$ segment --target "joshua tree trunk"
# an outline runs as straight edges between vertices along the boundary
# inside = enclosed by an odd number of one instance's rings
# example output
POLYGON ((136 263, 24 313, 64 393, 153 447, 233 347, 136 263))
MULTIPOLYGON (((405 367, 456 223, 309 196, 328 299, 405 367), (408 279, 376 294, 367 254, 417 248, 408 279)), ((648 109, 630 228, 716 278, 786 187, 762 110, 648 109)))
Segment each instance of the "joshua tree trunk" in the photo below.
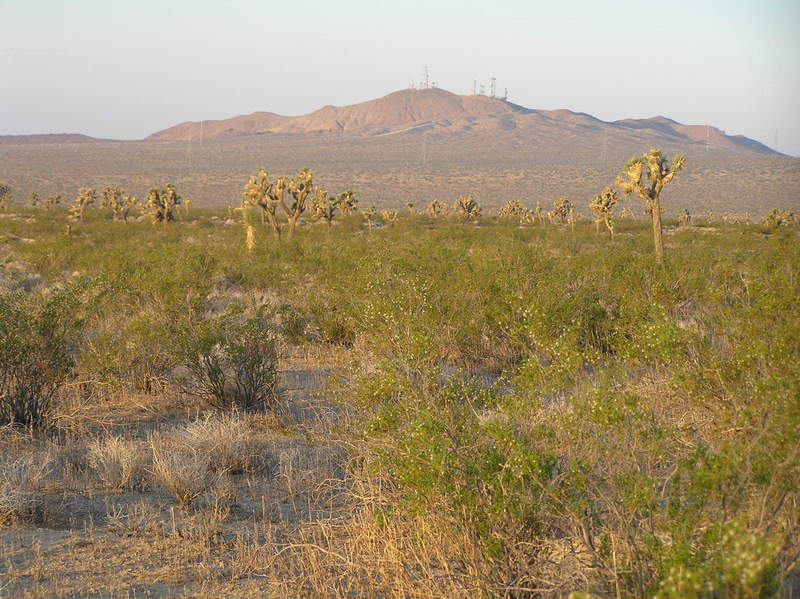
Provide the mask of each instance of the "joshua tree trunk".
MULTIPOLYGON (((273 235, 276 241, 280 241, 281 237, 281 233, 280 226, 277 221, 277 217, 271 214, 267 214, 272 231, 273 235)), ((262 211, 262 223, 265 215, 265 212, 262 211)))
POLYGON ((292 240, 297 221, 297 216, 293 217, 288 217, 288 224, 286 240, 290 241, 292 240))
POLYGON ((600 222, 599 220, 595 220, 595 224, 596 234, 600 234, 600 222))
POLYGON ((612 240, 614 237, 614 230, 610 220, 608 217, 605 217, 604 221, 609 233, 612 240))
POLYGON ((662 225, 661 216, 660 199, 656 196, 651 205, 651 212, 656 262, 659 266, 663 264, 663 248, 662 225))

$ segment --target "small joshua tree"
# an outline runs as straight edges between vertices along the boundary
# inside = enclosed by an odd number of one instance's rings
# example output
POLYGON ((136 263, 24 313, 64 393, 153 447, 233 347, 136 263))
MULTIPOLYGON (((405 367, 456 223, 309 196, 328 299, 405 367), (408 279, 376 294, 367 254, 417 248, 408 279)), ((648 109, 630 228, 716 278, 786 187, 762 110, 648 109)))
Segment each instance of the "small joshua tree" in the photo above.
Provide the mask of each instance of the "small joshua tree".
POLYGON ((106 186, 101 191, 101 197, 100 206, 104 209, 110 210, 113 218, 117 221, 119 207, 122 201, 123 190, 118 186, 106 186))
POLYGON ((672 181, 676 173, 684 167, 685 159, 684 155, 679 155, 674 158, 671 166, 659 149, 652 149, 644 155, 634 157, 625 164, 622 173, 616 177, 616 183, 626 195, 636 194, 646 202, 646 206, 649 210, 652 223, 656 261, 657 265, 663 263, 663 244, 661 210, 661 194, 663 187, 672 181))
POLYGON ((540 224, 544 224, 544 216, 542 207, 541 202, 537 199, 535 210, 535 220, 540 224))
POLYGON ((414 204, 414 203, 409 202, 405 204, 409 214, 413 214, 415 205, 414 204))
POLYGON ((280 240, 281 230, 277 215, 277 208, 283 201, 286 190, 285 178, 280 177, 274 182, 270 182, 268 173, 262 167, 256 176, 251 176, 244 188, 245 203, 260 209, 261 223, 269 222, 271 229, 276 240, 280 240))
POLYGON ((381 215, 384 221, 390 225, 394 224, 399 218, 399 213, 396 211, 386 210, 381 211, 381 215))
POLYGON ((429 204, 427 209, 430 216, 437 217, 446 215, 447 209, 447 205, 440 201, 433 199, 429 204))
POLYGON ((121 200, 120 204, 115 212, 115 219, 118 215, 127 224, 130 211, 139 203, 137 198, 128 194, 123 194, 121 200))
POLYGON ((684 209, 679 218, 681 224, 684 225, 688 225, 691 221, 691 216, 688 210, 689 209, 684 209))
POLYGON ((623 207, 620 213, 620 219, 623 220, 630 220, 634 218, 634 215, 632 211, 626 206, 624 207, 623 207))
POLYGON ((40 199, 37 193, 33 192, 31 192, 28 196, 28 205, 31 207, 38 207, 40 203, 40 199))
POLYGON ((463 221, 469 221, 478 219, 481 215, 481 208, 471 195, 461 195, 455 202, 453 208, 459 219, 463 221))
POLYGON ((181 199, 173 184, 169 184, 162 189, 152 188, 148 194, 147 201, 145 209, 150 215, 154 224, 159 223, 164 224, 175 219, 176 208, 181 204, 181 199))
POLYGON ((10 186, 1 181, 0 182, 0 210, 5 211, 10 203, 12 194, 12 190, 10 186))
POLYGON ((374 221, 376 217, 377 213, 374 207, 371 207, 363 213, 367 222, 368 228, 371 231, 373 227, 374 221))
POLYGON ((526 217, 528 210, 517 200, 509 200, 499 209, 498 216, 503 219, 514 219, 522 221, 526 217))
POLYGON ((85 213, 89 206, 96 202, 97 196, 96 191, 92 188, 80 188, 78 195, 73 202, 69 209, 69 217, 71 220, 83 223, 85 222, 85 213))
POLYGON ((554 200, 552 213, 551 211, 552 218, 562 224, 570 222, 574 223, 574 211, 571 202, 565 197, 561 197, 554 200))
POLYGON ((325 221, 329 229, 336 214, 339 207, 339 197, 329 197, 326 191, 316 188, 314 194, 311 205, 312 213, 314 217, 325 221))
POLYGON ((60 205, 61 201, 61 197, 59 194, 55 194, 48 197, 45 202, 45 206, 47 210, 54 208, 59 205, 60 205))
POLYGON ((761 224, 768 227, 774 228, 791 226, 797 224, 797 220, 793 211, 789 210, 782 212, 777 209, 773 209, 762 219, 761 224))
POLYGON ((601 193, 594 196, 592 201, 589 206, 595 218, 595 227, 598 234, 599 232, 600 223, 604 223, 612 239, 614 236, 614 230, 611 222, 613 214, 613 207, 617 202, 617 193, 608 185, 601 193))
POLYGON ((292 179, 287 184, 286 188, 292 199, 289 205, 282 197, 281 204, 287 217, 288 224, 287 233, 287 239, 291 241, 299 218, 306 210, 306 201, 312 193, 314 189, 313 182, 313 172, 307 168, 304 168, 292 179))
POLYGON ((338 208, 344 215, 348 216, 353 212, 357 210, 358 204, 358 194, 350 189, 339 194, 336 198, 338 208))

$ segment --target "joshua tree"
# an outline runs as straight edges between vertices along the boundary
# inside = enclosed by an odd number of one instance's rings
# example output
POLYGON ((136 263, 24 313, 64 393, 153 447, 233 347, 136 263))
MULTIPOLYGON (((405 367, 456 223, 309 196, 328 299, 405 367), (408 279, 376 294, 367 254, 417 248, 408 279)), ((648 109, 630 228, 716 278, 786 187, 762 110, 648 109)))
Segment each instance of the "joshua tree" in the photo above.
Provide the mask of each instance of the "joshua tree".
POLYGON ((574 225, 574 211, 571 202, 565 197, 561 197, 553 201, 553 209, 551 212, 552 218, 558 220, 559 223, 564 224, 571 221, 574 225))
POLYGON ((514 219, 523 220, 529 211, 517 200, 508 200, 500 209, 498 213, 498 217, 505 219, 514 219))
POLYGON ((10 186, 1 181, 0 182, 0 210, 5 211, 11 202, 12 195, 12 191, 10 186))
POLYGON ((122 218, 127 225, 129 214, 131 209, 138 205, 138 199, 134 196, 127 194, 123 194, 120 205, 115 213, 115 218, 118 216, 122 218))
POLYGON ((377 213, 374 207, 371 207, 363 213, 367 221, 368 229, 371 231, 377 213))
POLYGON ((185 198, 183 201, 184 213, 188 215, 189 214, 190 206, 191 202, 192 202, 191 198, 185 198))
POLYGON ((413 214, 415 204, 410 202, 406 204, 406 208, 407 208, 409 214, 413 214))
POLYGON ((164 224, 175 219, 175 214, 177 207, 181 204, 181 199, 173 184, 168 184, 163 189, 152 188, 148 194, 145 209, 151 216, 153 223, 160 223, 164 224))
POLYGON ((688 210, 689 209, 684 209, 679 218, 682 225, 688 225, 691 221, 691 216, 688 210))
POLYGON ((338 208, 344 215, 348 216, 358 208, 358 194, 350 189, 339 194, 336 198, 338 208))
POLYGON ((646 206, 649 210, 652 222, 656 261, 659 265, 663 263, 663 244, 661 214, 661 194, 663 187, 672 181, 676 173, 682 169, 685 163, 685 157, 681 155, 676 156, 671 166, 659 149, 652 149, 643 156, 632 157, 623 167, 623 171, 616 179, 616 183, 626 195, 636 194, 646 202, 646 206), (649 182, 645 182, 645 175, 649 182))
POLYGON ((781 212, 777 209, 772 209, 761 221, 761 225, 775 228, 783 226, 791 226, 798 223, 793 211, 788 210, 781 212))
POLYGON ((601 193, 594 196, 590 204, 590 208, 595 217, 595 224, 596 230, 599 234, 600 223, 604 223, 612 239, 614 236, 614 230, 611 221, 613 214, 613 207, 617 202, 617 193, 608 185, 601 193))
POLYGON ((291 204, 286 203, 285 198, 281 197, 281 204, 287 217, 288 224, 287 237, 288 241, 292 239, 297 222, 299 218, 306 209, 305 203, 314 190, 313 181, 313 174, 308 168, 304 168, 286 185, 286 189, 292 198, 291 204))
POLYGON ((61 203, 61 197, 58 193, 50 196, 46 199, 45 204, 46 209, 54 208, 61 203))
POLYGON ((105 186, 101 192, 101 200, 100 204, 102 208, 111 210, 112 216, 116 221, 118 217, 119 207, 122 201, 123 190, 118 186, 105 186))
POLYGON ((340 206, 339 201, 339 197, 329 197, 326 191, 316 187, 311 205, 312 213, 315 218, 324 220, 330 229, 334 218, 340 206))
POLYGON ((634 215, 632 211, 626 206, 624 207, 623 207, 620 213, 620 219, 627 220, 633 219, 634 215))
POLYGON ((95 202, 97 198, 96 191, 92 188, 80 188, 78 195, 73 202, 69 209, 69 217, 71 220, 83 223, 85 222, 85 213, 89 206, 95 202))
POLYGON ((380 212, 384 222, 385 222, 391 225, 398 221, 399 215, 397 211, 384 210, 380 212))
POLYGON ((481 208, 471 195, 463 195, 458 197, 453 207, 460 220, 467 221, 478 219, 481 215, 481 208))
POLYGON ((274 237, 279 241, 281 232, 277 214, 277 206, 283 202, 286 190, 285 178, 280 177, 274 182, 270 182, 268 173, 262 167, 256 176, 251 176, 244 188, 245 203, 260 208, 261 222, 268 221, 272 229, 274 237))
POLYGON ((433 217, 443 216, 446 215, 447 209, 447 205, 439 201, 434 199, 429 203, 428 208, 428 213, 433 217))
POLYGON ((535 210, 535 220, 540 224, 544 224, 543 213, 543 211, 540 200, 537 200, 535 210))
POLYGON ((28 196, 28 202, 29 206, 34 207, 38 207, 39 203, 40 205, 40 200, 39 196, 35 192, 31 192, 28 196))

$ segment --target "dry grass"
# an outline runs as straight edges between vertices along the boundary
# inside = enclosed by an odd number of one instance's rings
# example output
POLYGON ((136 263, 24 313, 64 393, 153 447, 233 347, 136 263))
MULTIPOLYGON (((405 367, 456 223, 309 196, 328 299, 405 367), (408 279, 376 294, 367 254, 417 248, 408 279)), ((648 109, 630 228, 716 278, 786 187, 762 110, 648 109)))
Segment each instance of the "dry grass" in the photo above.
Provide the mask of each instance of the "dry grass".
POLYGON ((0 524, 10 524, 21 520, 30 519, 40 504, 39 491, 51 469, 49 455, 40 455, 15 458, 5 458, 0 464, 0 524))
POLYGON ((146 486, 147 474, 146 470, 147 458, 144 449, 135 441, 116 436, 110 436, 92 441, 88 447, 88 463, 105 485, 109 488, 116 491, 129 490, 141 490, 146 486))

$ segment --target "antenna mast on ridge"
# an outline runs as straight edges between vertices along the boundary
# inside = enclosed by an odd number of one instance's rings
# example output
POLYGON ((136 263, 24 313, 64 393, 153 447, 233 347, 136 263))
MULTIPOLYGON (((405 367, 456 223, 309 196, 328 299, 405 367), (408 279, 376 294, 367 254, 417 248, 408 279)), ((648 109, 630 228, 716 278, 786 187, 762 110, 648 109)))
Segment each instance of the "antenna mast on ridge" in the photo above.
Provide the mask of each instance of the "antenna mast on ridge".
POLYGON ((423 89, 430 89, 430 83, 429 70, 427 66, 425 66, 423 72, 422 81, 421 79, 420 88, 423 89))

